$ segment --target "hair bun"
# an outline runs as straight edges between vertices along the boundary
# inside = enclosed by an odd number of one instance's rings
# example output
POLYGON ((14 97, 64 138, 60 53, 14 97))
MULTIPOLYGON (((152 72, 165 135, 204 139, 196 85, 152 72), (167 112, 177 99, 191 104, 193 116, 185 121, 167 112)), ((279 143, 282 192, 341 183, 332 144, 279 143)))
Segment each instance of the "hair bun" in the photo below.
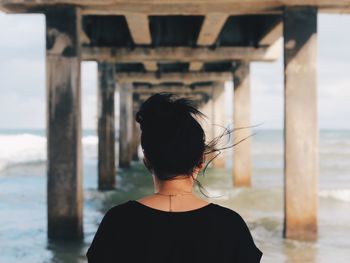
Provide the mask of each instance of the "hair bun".
POLYGON ((196 110, 191 104, 189 100, 183 98, 179 99, 175 99, 173 94, 165 93, 157 93, 149 98, 142 104, 140 109, 136 115, 136 120, 140 125, 141 129, 143 132, 151 130, 156 132, 161 126, 163 131, 165 129, 169 130, 173 129, 178 126, 179 122, 183 121, 187 119, 186 117, 190 116, 191 112, 196 111, 196 110))

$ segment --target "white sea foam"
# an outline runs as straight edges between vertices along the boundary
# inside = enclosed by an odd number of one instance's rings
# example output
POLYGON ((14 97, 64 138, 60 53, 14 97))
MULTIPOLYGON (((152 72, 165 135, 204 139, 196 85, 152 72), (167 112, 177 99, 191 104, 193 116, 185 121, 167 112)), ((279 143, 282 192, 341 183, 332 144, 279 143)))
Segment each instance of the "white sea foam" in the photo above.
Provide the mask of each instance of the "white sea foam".
POLYGON ((322 190, 319 192, 319 196, 326 198, 330 198, 346 202, 350 202, 350 189, 333 189, 331 190, 322 190))
POLYGON ((0 135, 0 170, 2 170, 9 166, 16 164, 23 163, 43 161, 45 160, 46 150, 46 137, 38 136, 30 134, 19 134, 17 135, 0 135))
MULTIPOLYGON (((0 171, 5 169, 10 166, 25 163, 44 162, 46 159, 46 137, 42 136, 25 133, 21 134, 9 135, 0 135, 0 171)), ((92 135, 83 137, 82 142, 83 144, 84 158, 91 159, 96 159, 98 138, 92 135)))

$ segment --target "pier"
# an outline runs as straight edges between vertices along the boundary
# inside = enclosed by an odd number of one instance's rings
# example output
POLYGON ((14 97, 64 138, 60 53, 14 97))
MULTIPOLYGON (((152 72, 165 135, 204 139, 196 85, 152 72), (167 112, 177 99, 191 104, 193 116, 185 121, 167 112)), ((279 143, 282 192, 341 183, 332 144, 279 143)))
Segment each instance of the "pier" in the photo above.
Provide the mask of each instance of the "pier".
MULTIPOLYGON (((350 13, 350 0, 294 0, 288 1, 182 0, 0 0, 0 11, 8 13, 41 13, 46 15, 46 83, 47 127, 47 159, 48 237, 52 239, 81 239, 83 235, 83 208, 82 173, 80 65, 82 61, 96 61, 98 65, 98 138, 98 190, 109 190, 119 187, 115 179, 118 167, 129 168, 132 160, 138 160, 139 130, 133 117, 140 104, 154 93, 165 91, 193 98, 201 110, 210 117, 215 124, 225 125, 223 110, 225 106, 224 83, 231 80, 234 87, 234 117, 232 121, 236 128, 247 127, 240 130, 240 138, 251 135, 250 113, 251 109, 250 63, 256 61, 270 63, 283 56, 284 64, 284 237, 293 239, 312 240, 317 239, 318 189, 318 139, 317 104, 317 13, 350 13), (115 92, 120 94, 120 136, 115 136, 115 92), (119 152, 115 147, 115 137, 119 137, 119 152)), ((232 179, 233 187, 252 187, 252 142, 249 138, 234 148, 232 179)), ((225 158, 218 158, 213 165, 219 167, 225 167, 225 158)), ((220 132, 215 127, 207 131, 209 139, 220 132)))

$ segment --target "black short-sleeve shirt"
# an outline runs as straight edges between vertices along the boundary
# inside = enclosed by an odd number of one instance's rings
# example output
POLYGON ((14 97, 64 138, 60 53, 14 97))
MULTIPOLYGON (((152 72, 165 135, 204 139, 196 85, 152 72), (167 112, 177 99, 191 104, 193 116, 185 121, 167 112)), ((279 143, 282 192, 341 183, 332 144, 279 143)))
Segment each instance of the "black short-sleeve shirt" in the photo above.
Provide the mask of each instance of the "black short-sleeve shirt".
POLYGON ((134 200, 129 200, 110 209, 103 218, 91 244, 86 254, 89 263, 188 263, 204 263, 208 262, 215 263, 251 263, 260 262, 262 252, 256 246, 245 222, 239 214, 228 208, 212 203, 198 209, 181 212, 168 212, 149 207, 134 200))

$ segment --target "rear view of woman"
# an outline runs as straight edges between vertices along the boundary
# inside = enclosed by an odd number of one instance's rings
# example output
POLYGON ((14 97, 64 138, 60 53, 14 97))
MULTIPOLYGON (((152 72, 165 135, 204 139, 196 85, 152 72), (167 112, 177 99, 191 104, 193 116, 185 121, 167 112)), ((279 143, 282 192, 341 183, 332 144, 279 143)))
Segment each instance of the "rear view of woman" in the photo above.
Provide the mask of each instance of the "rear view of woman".
POLYGON ((111 208, 105 215, 87 252, 88 263, 191 263, 203 263, 207 262, 216 263, 252 263, 259 262, 263 254, 255 245, 247 225, 239 214, 230 209, 197 197, 193 192, 193 187, 196 183, 201 187, 197 177, 199 173, 204 167, 207 154, 215 151, 215 143, 206 144, 204 131, 196 118, 204 115, 193 107, 191 101, 184 99, 176 99, 170 94, 155 94, 143 103, 136 116, 136 120, 141 126, 141 144, 144 155, 144 163, 152 175, 154 186, 154 194, 135 200, 130 200, 111 208))

